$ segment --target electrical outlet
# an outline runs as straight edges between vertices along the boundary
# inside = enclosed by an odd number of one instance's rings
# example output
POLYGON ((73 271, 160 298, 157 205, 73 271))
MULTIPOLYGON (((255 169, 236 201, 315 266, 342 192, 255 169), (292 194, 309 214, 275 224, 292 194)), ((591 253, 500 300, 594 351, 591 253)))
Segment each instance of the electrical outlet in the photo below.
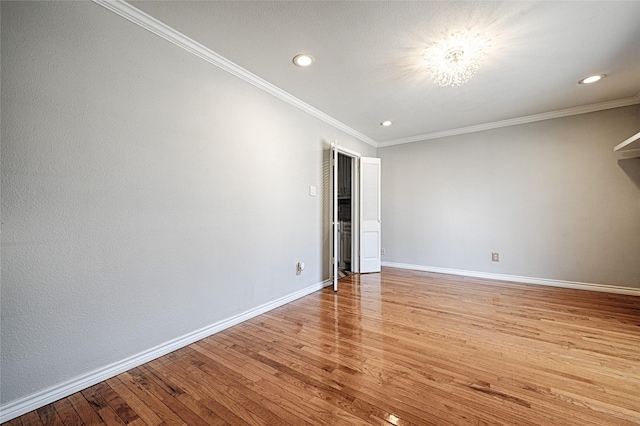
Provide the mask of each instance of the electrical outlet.
POLYGON ((386 255, 386 250, 387 249, 383 248, 381 250, 381 255, 386 255))
POLYGON ((492 252, 492 261, 495 262, 499 262, 499 253, 497 252, 492 252))

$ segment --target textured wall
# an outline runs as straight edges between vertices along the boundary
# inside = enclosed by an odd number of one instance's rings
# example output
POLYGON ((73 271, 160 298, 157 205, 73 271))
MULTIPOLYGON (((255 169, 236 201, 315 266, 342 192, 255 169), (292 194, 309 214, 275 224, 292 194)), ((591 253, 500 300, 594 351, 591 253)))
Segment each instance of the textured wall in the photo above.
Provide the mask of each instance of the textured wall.
POLYGON ((328 279, 324 149, 323 141, 338 139, 341 144, 365 155, 375 155, 375 149, 363 144, 283 102, 201 60, 95 4, 87 2, 2 2, 2 23, 2 201, 1 400, 3 404, 44 389, 328 279), (295 276, 296 261, 306 262, 304 274, 295 276), (309 197, 309 185, 318 186, 318 197, 309 197))
POLYGON ((628 107, 380 149, 378 153, 382 161, 383 233, 384 261, 443 268, 640 288, 640 158, 620 160, 612 148, 639 130, 639 106, 628 107), (500 263, 491 262, 491 252, 500 252, 500 263))

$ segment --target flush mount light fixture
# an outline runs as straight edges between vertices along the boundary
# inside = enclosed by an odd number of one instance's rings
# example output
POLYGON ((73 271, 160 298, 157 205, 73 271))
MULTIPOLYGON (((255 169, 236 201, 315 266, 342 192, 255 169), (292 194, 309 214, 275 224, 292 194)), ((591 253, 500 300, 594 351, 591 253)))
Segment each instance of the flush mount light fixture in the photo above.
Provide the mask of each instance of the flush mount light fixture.
POLYGON ((388 127, 392 125, 392 121, 387 120, 382 122, 381 121, 380 125, 386 127, 388 127))
POLYGON ((297 54, 293 59, 293 63, 298 66, 302 67, 306 67, 311 65, 314 61, 313 57, 307 54, 297 54))
POLYGON ((594 83, 607 76, 604 74, 600 74, 598 75, 593 75, 582 79, 577 83, 582 84, 589 84, 594 83))
POLYGON ((424 57, 425 62, 434 82, 442 87, 451 86, 459 86, 464 84, 474 76, 480 65, 490 46, 489 39, 478 33, 473 33, 469 31, 459 31, 451 34, 443 40, 434 43, 425 50, 424 57))

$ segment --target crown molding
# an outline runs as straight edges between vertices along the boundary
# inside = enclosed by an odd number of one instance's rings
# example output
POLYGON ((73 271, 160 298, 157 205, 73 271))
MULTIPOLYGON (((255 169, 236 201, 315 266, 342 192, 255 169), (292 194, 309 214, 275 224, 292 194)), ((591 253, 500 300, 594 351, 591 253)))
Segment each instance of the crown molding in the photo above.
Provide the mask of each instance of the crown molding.
POLYGON ((521 117, 477 125, 424 134, 382 142, 378 142, 341 122, 232 62, 208 48, 122 0, 91 0, 95 3, 123 17, 141 27, 155 34, 231 74, 259 88, 343 132, 371 146, 378 148, 458 135, 535 122, 633 105, 640 104, 640 92, 633 96, 626 98, 594 104, 521 117))
POLYGON ((529 123, 534 122, 582 114, 638 104, 640 104, 640 92, 634 96, 626 98, 583 106, 554 111, 499 121, 466 127, 425 134, 382 142, 377 143, 378 148, 415 142, 464 134, 529 123))
POLYGON ((232 62, 208 48, 122 0, 93 0, 93 2, 107 9, 145 29, 233 75, 255 86, 347 134, 351 135, 361 141, 375 147, 379 146, 376 141, 337 120, 272 84, 232 62))

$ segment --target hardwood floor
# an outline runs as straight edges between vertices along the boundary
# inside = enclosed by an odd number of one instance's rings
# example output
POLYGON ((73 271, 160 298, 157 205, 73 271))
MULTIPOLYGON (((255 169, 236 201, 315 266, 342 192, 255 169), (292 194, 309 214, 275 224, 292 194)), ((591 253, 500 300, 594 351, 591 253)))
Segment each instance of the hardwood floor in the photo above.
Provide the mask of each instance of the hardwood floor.
POLYGON ((617 425, 640 424, 640 297, 528 285, 387 268, 380 274, 354 275, 342 280, 337 295, 329 288, 262 315, 9 422, 6 425, 41 425, 120 424, 145 425, 316 425, 363 424, 386 425, 494 424, 517 425, 617 425))

